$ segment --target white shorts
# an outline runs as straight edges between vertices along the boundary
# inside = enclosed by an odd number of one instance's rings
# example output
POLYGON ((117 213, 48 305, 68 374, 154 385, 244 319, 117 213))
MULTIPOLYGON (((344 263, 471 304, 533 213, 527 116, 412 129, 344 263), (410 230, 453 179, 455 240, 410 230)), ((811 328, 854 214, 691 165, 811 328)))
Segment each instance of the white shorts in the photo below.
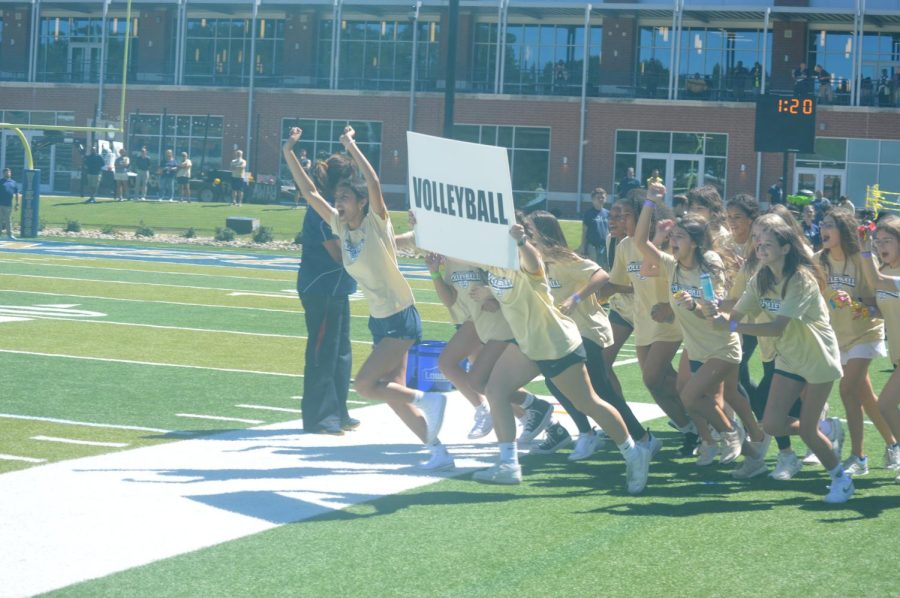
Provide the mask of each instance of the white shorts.
POLYGON ((114 180, 118 182, 127 182, 128 180, 128 174, 127 172, 125 173, 114 173, 114 180))
POLYGON ((885 343, 882 339, 875 342, 861 343, 854 346, 848 351, 841 353, 841 364, 846 366, 850 359, 874 359, 880 357, 884 357, 887 355, 885 343))

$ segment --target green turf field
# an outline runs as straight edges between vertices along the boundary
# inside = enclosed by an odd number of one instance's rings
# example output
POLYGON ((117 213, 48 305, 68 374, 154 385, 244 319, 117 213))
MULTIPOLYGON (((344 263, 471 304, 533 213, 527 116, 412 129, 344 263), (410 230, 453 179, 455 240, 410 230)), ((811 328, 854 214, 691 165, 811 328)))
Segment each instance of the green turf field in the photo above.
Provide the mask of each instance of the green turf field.
MULTIPOLYGON (((169 596, 230 595, 491 596, 611 594, 728 595, 898 595, 894 556, 900 549, 900 488, 880 465, 884 444, 871 425, 865 426, 872 473, 857 480, 857 496, 836 510, 821 503, 827 478, 820 467, 807 467, 791 482, 731 480, 728 467, 699 469, 688 459, 675 459, 676 435, 659 419, 649 425, 667 443, 644 494, 635 498, 623 493, 621 458, 607 450, 582 463, 568 464, 563 455, 524 458, 525 484, 511 488, 484 487, 460 477, 64 589, 57 594, 84 596, 169 596)), ((0 453, 50 462, 180 440, 219 431, 298 419, 306 332, 292 272, 128 260, 16 254, 0 250, 0 453), (51 437, 107 444, 101 446, 57 443, 38 439, 51 437), (30 319, 4 321, 18 314, 30 319)), ((428 280, 412 281, 428 338, 447 339, 453 330, 428 280)), ((617 371, 629 401, 649 402, 629 347, 617 371)), ((370 349, 364 301, 353 301, 354 366, 358 367, 370 349)), ((878 360, 870 370, 877 391, 887 378, 887 360, 878 360)), ((0 460, 0 474, 40 464, 0 460)), ((830 401, 833 416, 844 414, 836 390, 830 401)), ((366 404, 354 394, 351 407, 366 404)))

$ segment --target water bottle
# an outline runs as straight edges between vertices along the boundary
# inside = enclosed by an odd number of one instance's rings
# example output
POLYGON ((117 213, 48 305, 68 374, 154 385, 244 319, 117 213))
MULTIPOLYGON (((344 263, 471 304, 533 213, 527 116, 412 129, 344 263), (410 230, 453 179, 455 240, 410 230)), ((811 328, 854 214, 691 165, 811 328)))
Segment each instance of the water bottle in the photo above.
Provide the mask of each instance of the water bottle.
POLYGON ((710 275, 706 271, 700 274, 701 291, 703 299, 709 302, 716 302, 716 296, 710 275))

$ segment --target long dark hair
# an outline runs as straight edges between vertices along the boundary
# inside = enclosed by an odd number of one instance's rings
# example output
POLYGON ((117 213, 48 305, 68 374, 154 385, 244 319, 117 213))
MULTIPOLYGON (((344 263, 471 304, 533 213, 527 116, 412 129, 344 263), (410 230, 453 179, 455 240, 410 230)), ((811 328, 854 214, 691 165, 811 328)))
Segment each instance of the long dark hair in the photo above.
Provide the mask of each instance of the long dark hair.
MULTIPOLYGON (((766 214, 759 217, 756 222, 772 234, 778 244, 782 247, 790 244, 790 248, 784 259, 783 275, 784 281, 780 297, 785 297, 789 281, 796 274, 807 275, 816 280, 821 291, 826 287, 822 271, 812 258, 805 244, 804 236, 796 231, 790 226, 778 214, 766 214)), ((762 266, 757 274, 757 289, 760 296, 775 288, 775 276, 769 267, 762 266)))
POLYGON ((716 228, 724 226, 726 219, 724 204, 716 187, 712 185, 703 185, 703 186, 692 189, 687 192, 689 210, 691 205, 698 205, 707 209, 710 213, 710 225, 716 228))
MULTIPOLYGON (((860 252, 860 245, 857 232, 859 224, 853 212, 842 208, 833 208, 826 213, 825 217, 831 216, 835 223, 835 227, 839 234, 841 247, 844 253, 845 260, 850 261, 856 261, 860 252)), ((830 275, 831 274, 830 251, 826 248, 821 251, 819 255, 820 266, 830 275)))
MULTIPOLYGON (((708 221, 703 217, 698 215, 688 214, 683 217, 676 219, 676 225, 687 233, 688 236, 695 245, 694 252, 694 258, 699 267, 702 272, 708 272, 716 277, 720 277, 724 274, 721 267, 707 259, 706 253, 713 250, 713 243, 708 221)), ((680 268, 680 264, 676 266, 676 277, 677 271, 680 268)))
POLYGON ((342 182, 353 179, 356 174, 355 166, 347 154, 336 153, 323 160, 316 161, 310 171, 310 176, 319 191, 329 202, 333 203, 335 190, 342 182))
MULTIPOLYGON (((616 202, 632 212, 636 222, 640 215, 644 201, 648 198, 646 189, 637 188, 629 191, 626 197, 618 199, 616 202)), ((652 238, 658 221, 673 218, 673 213, 668 207, 657 204, 652 213, 652 217, 650 225, 650 237, 652 238)))
POLYGON ((530 213, 526 218, 532 225, 535 235, 545 249, 546 256, 556 259, 576 259, 577 255, 569 247, 567 241, 557 218, 549 212, 541 210, 530 213))

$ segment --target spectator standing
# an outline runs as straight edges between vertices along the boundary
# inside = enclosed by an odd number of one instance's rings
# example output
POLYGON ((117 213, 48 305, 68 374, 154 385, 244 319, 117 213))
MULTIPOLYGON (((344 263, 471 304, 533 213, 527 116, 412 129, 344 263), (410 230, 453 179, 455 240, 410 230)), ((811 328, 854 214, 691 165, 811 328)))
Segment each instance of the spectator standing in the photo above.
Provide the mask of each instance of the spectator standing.
POLYGON ((833 103, 832 75, 819 64, 814 67, 815 78, 818 80, 819 85, 818 94, 818 98, 821 103, 833 103))
POLYGON ((191 177, 192 163, 187 152, 181 152, 181 160, 178 164, 176 172, 176 182, 178 186, 178 192, 180 200, 190 203, 191 199, 190 181, 191 177))
POLYGON ((770 204, 775 205, 784 204, 786 200, 784 192, 784 180, 781 176, 768 190, 768 194, 770 198, 770 204))
POLYGON ((147 196, 151 163, 146 146, 142 147, 140 154, 133 162, 135 171, 137 175, 136 186, 136 195, 140 201, 145 201, 147 196))
POLYGON ((660 175, 660 171, 654 168, 651 174, 647 181, 647 188, 649 188, 653 185, 663 185, 663 180, 660 175))
POLYGON ((89 198, 85 203, 95 203, 100 183, 103 170, 106 164, 104 159, 97 152, 96 147, 92 146, 89 154, 84 161, 84 170, 87 182, 87 190, 89 198))
POLYGON ((174 201, 175 193, 175 186, 176 174, 178 170, 178 163, 175 161, 173 152, 170 148, 165 151, 165 159, 161 167, 160 184, 160 200, 174 201))
POLYGON ((618 196, 624 198, 632 189, 641 188, 641 183, 635 176, 635 169, 632 167, 628 167, 625 177, 619 181, 618 196))
POLYGON ((816 220, 816 209, 812 204, 808 204, 803 208, 801 225, 805 236, 814 252, 820 251, 822 244, 819 226, 816 220))
POLYGON ((795 83, 794 88, 794 95, 797 97, 811 96, 813 94, 815 81, 810 72, 805 62, 801 62, 798 68, 794 69, 793 74, 795 83))
POLYGON ((847 210, 854 215, 856 211, 856 208, 853 202, 846 196, 841 196, 836 204, 836 207, 847 210))
POLYGON ((128 181, 130 162, 125 149, 121 148, 114 162, 115 198, 116 201, 126 201, 128 198, 128 181))
POLYGON ((12 177, 12 172, 10 168, 5 168, 0 179, 0 232, 5 229, 9 240, 14 240, 12 225, 12 215, 15 209, 18 209, 19 201, 19 188, 17 183, 12 177))
POLYGON ((822 219, 826 211, 831 208, 832 205, 829 199, 825 196, 821 190, 815 190, 815 197, 811 204, 815 209, 816 215, 816 222, 819 223, 822 219))
POLYGON ((243 156, 242 150, 234 150, 234 158, 231 162, 230 168, 231 172, 232 205, 241 206, 243 199, 246 186, 246 171, 247 163, 243 156))
POLYGON ((607 241, 609 234, 609 213, 605 206, 607 192, 598 186, 591 194, 592 205, 585 213, 582 219, 582 242, 577 253, 593 261, 605 270, 609 272, 611 265, 608 258, 607 241))
POLYGON ((744 66, 742 61, 739 60, 734 68, 733 75, 733 90, 736 101, 743 101, 746 91, 748 81, 750 77, 750 71, 744 66))

